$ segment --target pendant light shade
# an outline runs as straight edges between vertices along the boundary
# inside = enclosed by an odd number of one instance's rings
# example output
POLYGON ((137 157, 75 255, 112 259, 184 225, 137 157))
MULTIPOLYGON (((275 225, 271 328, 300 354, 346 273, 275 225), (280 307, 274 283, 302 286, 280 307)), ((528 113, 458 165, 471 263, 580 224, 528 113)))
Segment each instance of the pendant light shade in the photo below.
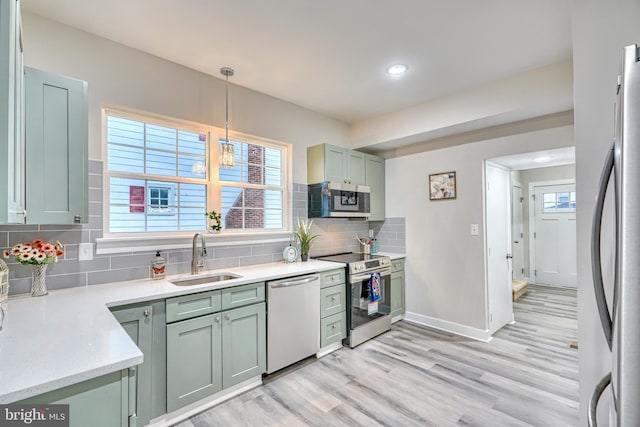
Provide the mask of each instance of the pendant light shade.
POLYGON ((220 146, 220 166, 224 168, 233 168, 235 165, 234 146, 229 142, 228 131, 229 126, 228 113, 229 108, 228 93, 228 78, 234 75, 234 69, 227 67, 222 67, 219 72, 226 77, 225 96, 226 104, 225 113, 226 111, 225 120, 225 141, 220 146))

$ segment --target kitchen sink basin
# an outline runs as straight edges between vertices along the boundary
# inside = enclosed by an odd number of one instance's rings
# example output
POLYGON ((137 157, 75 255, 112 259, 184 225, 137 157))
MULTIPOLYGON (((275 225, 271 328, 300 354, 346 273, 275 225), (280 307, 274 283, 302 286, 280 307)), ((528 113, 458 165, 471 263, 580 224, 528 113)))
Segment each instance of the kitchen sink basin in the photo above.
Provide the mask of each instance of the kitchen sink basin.
POLYGON ((203 284, 212 283, 230 280, 242 277, 242 276, 236 274, 230 273, 222 273, 218 274, 199 277, 179 279, 170 282, 173 284, 179 286, 191 286, 203 284))

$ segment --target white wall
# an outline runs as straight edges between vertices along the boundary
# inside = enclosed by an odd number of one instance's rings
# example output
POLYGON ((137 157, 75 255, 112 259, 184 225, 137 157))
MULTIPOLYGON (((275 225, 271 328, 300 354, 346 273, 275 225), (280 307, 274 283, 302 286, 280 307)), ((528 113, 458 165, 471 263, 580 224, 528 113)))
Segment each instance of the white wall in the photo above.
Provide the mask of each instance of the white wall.
POLYGON ((479 142, 389 159, 386 164, 386 187, 396 189, 386 193, 386 216, 405 216, 407 233, 406 295, 407 311, 417 316, 424 316, 468 328, 487 330, 484 251, 483 222, 483 161, 498 156, 569 146, 573 144, 573 125, 479 142), (457 200, 429 202, 428 187, 428 175, 446 171, 457 171, 457 200), (482 236, 470 236, 471 223, 480 224, 482 236))
MULTIPOLYGON (((23 20, 25 63, 29 66, 73 77, 87 81, 89 89, 89 158, 97 160, 102 159, 101 136, 101 107, 105 103, 118 105, 172 117, 224 128, 225 112, 224 81, 104 39, 25 12, 23 20)), ((240 132, 293 144, 293 182, 306 183, 306 147, 324 142, 344 146, 349 146, 349 130, 346 124, 284 101, 230 83, 229 93, 230 103, 230 128, 240 132)), ((233 67, 235 64, 219 64, 233 67)))
MULTIPOLYGON (((613 104, 615 100, 615 85, 621 62, 622 47, 640 42, 640 2, 636 0, 573 0, 573 39, 576 151, 577 209, 578 279, 578 323, 580 362, 580 425, 585 426, 588 402, 597 381, 611 369, 611 360, 598 319, 592 286, 590 258, 589 254, 591 217, 594 206, 597 185, 606 152, 612 140, 613 130, 613 104)), ((603 248, 605 258, 611 259, 611 247, 603 248)), ((604 418, 599 425, 606 425, 604 418)))
POLYGON ((361 121, 353 124, 351 128, 352 148, 374 145, 378 149, 388 149, 396 146, 397 142, 408 143, 417 143, 422 141, 537 117, 572 110, 572 64, 570 60, 565 60, 444 97, 427 102, 379 117, 361 121))

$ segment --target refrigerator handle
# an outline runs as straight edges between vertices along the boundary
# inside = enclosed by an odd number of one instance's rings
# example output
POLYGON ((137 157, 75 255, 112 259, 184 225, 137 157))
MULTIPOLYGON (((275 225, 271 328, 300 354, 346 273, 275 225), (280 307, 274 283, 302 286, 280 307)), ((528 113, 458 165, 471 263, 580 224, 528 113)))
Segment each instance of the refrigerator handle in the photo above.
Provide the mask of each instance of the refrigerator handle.
POLYGON ((599 400, 603 392, 606 388, 611 382, 611 373, 608 373, 599 381, 589 401, 588 412, 588 427, 597 427, 597 408, 599 400))
POLYGON ((600 252, 601 248, 601 236, 602 218, 605 198, 609 180, 614 168, 614 147, 611 147, 608 151, 603 169, 600 177, 598 193, 592 223, 591 254, 592 275, 597 307, 604 334, 610 351, 612 347, 612 319, 610 315, 606 299, 602 274, 601 256, 600 252))

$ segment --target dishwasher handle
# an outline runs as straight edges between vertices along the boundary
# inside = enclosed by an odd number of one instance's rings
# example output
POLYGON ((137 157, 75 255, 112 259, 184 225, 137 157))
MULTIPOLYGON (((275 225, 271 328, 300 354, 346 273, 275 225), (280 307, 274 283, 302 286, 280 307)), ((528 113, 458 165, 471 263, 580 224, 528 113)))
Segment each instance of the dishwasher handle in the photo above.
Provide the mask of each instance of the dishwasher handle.
POLYGON ((308 276, 294 280, 283 281, 275 282, 271 282, 269 285, 270 288, 279 288, 295 286, 302 285, 319 280, 319 275, 311 275, 313 276, 308 276))

